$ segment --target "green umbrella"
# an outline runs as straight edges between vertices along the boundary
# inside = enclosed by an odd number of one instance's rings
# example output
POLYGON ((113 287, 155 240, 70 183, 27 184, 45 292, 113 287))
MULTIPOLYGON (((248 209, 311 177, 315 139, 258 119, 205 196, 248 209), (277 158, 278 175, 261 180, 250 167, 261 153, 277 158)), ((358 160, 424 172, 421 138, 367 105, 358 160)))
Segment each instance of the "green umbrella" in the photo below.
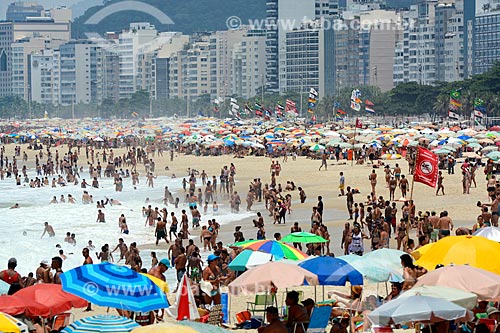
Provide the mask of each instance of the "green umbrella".
POLYGON ((283 242, 290 243, 323 243, 327 242, 327 240, 320 236, 307 232, 295 232, 285 236, 282 240, 283 242))
POLYGON ((271 254, 258 251, 246 250, 237 255, 231 262, 228 267, 230 269, 234 271, 244 271, 247 269, 261 265, 273 260, 273 255, 271 254))

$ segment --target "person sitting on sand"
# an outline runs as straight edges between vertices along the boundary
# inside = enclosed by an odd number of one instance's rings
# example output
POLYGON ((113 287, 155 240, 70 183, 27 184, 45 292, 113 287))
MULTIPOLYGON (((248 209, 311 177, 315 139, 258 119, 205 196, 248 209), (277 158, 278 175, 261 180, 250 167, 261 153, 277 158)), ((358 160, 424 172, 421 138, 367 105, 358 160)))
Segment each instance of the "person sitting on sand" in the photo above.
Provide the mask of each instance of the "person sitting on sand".
POLYGON ((258 328, 258 333, 288 333, 287 327, 285 325, 279 318, 279 313, 277 308, 273 306, 271 306, 266 308, 266 317, 269 324, 266 326, 262 326, 258 328))

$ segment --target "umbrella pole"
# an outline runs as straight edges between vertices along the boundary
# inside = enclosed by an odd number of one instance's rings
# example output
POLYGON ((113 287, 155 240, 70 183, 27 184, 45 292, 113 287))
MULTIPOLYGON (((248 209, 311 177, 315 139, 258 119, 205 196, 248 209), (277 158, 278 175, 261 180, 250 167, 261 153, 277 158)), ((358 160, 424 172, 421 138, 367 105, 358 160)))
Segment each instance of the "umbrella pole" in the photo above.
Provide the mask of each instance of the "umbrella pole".
MULTIPOLYGON (((406 241, 404 245, 404 251, 407 252, 408 248, 409 239, 410 239, 411 219, 411 205, 408 214, 408 219, 406 229, 406 241)), ((414 176, 412 176, 412 180, 411 184, 410 195, 409 203, 411 204, 413 198, 414 182, 415 184, 414 176)), ((415 161, 419 160, 418 159, 418 149, 416 154, 415 161)), ((413 174, 415 174, 415 170, 413 170, 413 174)))

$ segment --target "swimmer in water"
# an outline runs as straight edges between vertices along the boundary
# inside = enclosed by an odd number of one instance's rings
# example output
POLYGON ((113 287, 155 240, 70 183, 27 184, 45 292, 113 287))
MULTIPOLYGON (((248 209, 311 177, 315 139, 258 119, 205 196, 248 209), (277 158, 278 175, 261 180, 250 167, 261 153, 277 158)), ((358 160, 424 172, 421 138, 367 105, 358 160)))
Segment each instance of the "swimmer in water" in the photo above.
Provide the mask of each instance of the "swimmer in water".
POLYGON ((56 196, 53 196, 52 201, 51 199, 50 204, 57 204, 58 202, 56 196))
POLYGON ((10 209, 15 209, 20 208, 19 204, 17 202, 16 204, 10 207, 10 209))
POLYGON ((45 222, 44 225, 44 231, 40 238, 44 238, 43 237, 46 233, 50 236, 48 237, 54 237, 55 235, 55 234, 54 230, 52 226, 47 223, 49 222, 45 222))

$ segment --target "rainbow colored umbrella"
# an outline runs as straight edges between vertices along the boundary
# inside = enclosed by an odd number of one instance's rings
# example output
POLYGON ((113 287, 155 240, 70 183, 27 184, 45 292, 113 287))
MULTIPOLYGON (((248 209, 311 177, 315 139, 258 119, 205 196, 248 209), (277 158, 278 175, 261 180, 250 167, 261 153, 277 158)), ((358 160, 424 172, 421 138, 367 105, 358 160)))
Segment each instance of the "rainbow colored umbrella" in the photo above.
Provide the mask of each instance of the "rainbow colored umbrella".
POLYGON ((305 253, 287 244, 279 242, 275 240, 262 240, 240 245, 245 249, 249 249, 255 251, 259 251, 267 253, 272 254, 275 259, 278 260, 285 258, 291 260, 301 260, 308 257, 305 253))

